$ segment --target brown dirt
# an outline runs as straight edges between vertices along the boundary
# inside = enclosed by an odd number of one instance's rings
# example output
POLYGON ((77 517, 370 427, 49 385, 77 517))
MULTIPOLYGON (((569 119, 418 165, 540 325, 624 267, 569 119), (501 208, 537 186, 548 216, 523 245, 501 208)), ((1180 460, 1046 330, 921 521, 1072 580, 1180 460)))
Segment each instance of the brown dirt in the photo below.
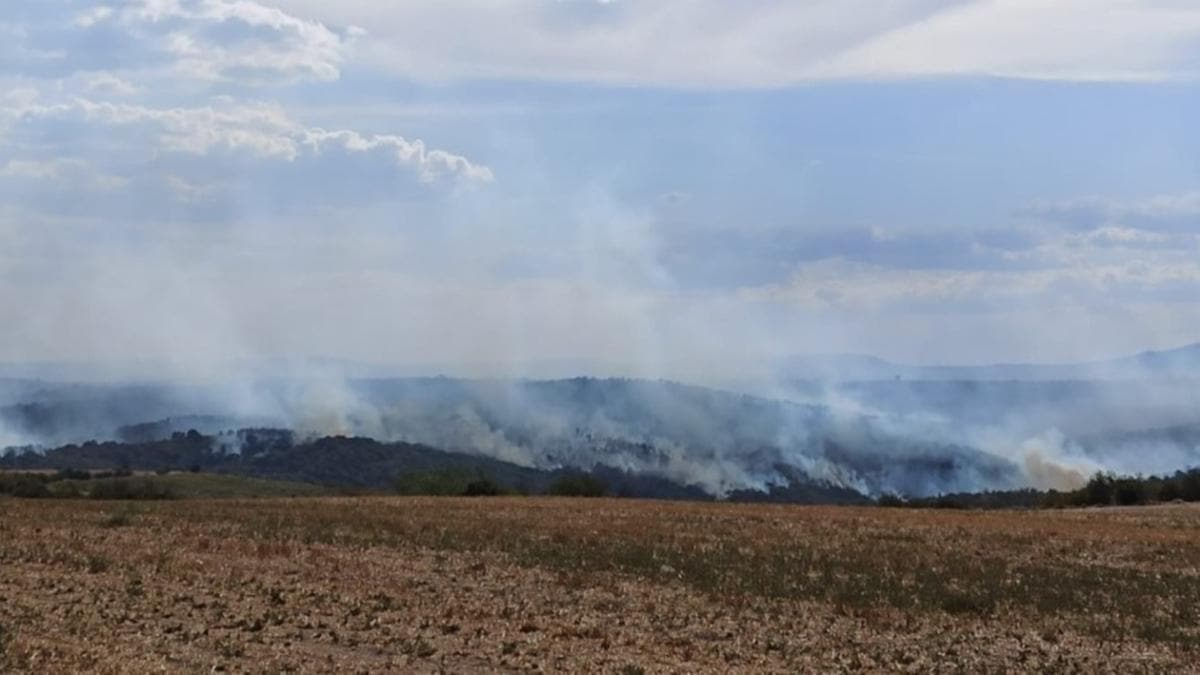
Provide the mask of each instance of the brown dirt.
POLYGON ((313 498, 254 500, 186 500, 149 504, 0 500, 0 672, 509 672, 914 672, 947 671, 1189 672, 1200 662, 1200 510, 1191 506, 1038 512, 958 512, 521 498, 495 499, 313 498))

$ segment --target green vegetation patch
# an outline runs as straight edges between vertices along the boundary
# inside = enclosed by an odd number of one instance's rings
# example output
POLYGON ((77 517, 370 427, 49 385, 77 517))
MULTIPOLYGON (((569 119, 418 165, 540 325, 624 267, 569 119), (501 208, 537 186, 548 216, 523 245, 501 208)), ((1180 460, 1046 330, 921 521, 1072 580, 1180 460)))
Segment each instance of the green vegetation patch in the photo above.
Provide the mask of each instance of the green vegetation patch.
POLYGON ((405 496, 493 496, 517 494, 515 490, 500 485, 481 471, 464 468, 447 468, 429 471, 404 473, 398 476, 394 483, 394 488, 397 494, 405 496))
POLYGON ((181 472, 157 474, 132 474, 128 472, 114 472, 92 473, 66 470, 55 473, 43 472, 16 472, 0 473, 0 493, 20 498, 94 499, 103 500, 149 500, 210 498, 299 497, 321 496, 339 494, 335 489, 308 483, 254 478, 240 475, 181 472))
POLYGON ((162 476, 156 476, 155 480, 170 489, 174 495, 180 498, 236 498, 324 496, 336 494, 335 490, 319 485, 301 482, 263 479, 229 474, 197 473, 174 473, 162 476))
POLYGON ((584 474, 563 476, 552 483, 547 491, 549 495, 569 497, 604 497, 607 491, 607 487, 604 482, 594 477, 584 474))

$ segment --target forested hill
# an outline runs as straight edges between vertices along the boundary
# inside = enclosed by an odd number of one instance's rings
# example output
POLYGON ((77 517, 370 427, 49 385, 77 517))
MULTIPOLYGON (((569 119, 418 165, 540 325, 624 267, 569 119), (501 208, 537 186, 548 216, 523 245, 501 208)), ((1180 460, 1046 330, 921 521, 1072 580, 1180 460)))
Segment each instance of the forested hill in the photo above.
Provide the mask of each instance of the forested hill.
MULTIPOLYGON (((274 429, 245 429, 208 436, 195 431, 174 434, 169 439, 139 443, 95 442, 67 445, 45 451, 9 449, 0 459, 0 470, 168 471, 181 470, 226 473, 335 486, 393 490, 398 479, 413 475, 451 472, 481 477, 507 491, 540 495, 565 476, 585 475, 595 479, 610 495, 649 498, 707 500, 715 497, 697 486, 682 485, 659 476, 632 473, 601 464, 586 470, 573 469, 541 470, 477 455, 443 451, 426 445, 401 442, 382 443, 368 438, 328 437, 298 443, 290 431, 274 429)), ((769 493, 742 490, 726 496, 737 501, 783 501, 799 503, 866 503, 868 498, 852 490, 824 484, 795 475, 790 484, 773 488, 769 493)))

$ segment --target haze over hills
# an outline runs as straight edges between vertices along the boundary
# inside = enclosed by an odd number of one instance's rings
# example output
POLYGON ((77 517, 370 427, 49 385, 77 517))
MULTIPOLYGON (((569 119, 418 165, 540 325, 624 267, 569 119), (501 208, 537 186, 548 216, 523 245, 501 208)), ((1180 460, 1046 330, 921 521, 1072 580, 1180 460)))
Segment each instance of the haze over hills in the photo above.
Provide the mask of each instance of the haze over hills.
MULTIPOLYGON (((552 380, 354 377, 338 374, 328 361, 309 373, 184 382, 60 382, 33 379, 5 380, 0 415, 0 445, 47 448, 93 441, 151 444, 191 430, 222 439, 237 428, 283 428, 305 442, 328 436, 365 437, 384 444, 408 443, 536 471, 612 471, 714 496, 825 486, 871 496, 891 492, 917 496, 1023 487, 1074 488, 1097 469, 1161 474, 1200 464, 1200 393, 1195 385, 1200 344, 1097 363, 1058 366, 910 367, 868 357, 830 357, 791 361, 777 380, 738 383, 727 389, 693 386, 662 380, 583 378, 552 380)), ((222 441, 221 453, 239 454, 241 444, 222 441)), ((378 466, 358 468, 378 479, 378 466)))
POLYGON ((1056 364, 1031 364, 1009 363, 964 366, 942 365, 915 366, 899 364, 868 355, 844 355, 800 356, 782 359, 778 367, 782 377, 805 380, 864 381, 893 379, 986 381, 1005 380, 1036 381, 1142 379, 1155 378, 1200 378, 1200 342, 1173 349, 1142 352, 1131 356, 1091 362, 1056 364))
MULTIPOLYGON (((1161 377, 1200 378, 1200 342, 1170 349, 1149 350, 1126 356, 1093 361, 1054 363, 1000 363, 981 365, 915 365, 898 363, 867 354, 806 354, 775 359, 755 371, 754 378, 786 380, 865 381, 901 378, 920 380, 1048 380, 1136 379, 1161 377)), ((300 373, 331 373, 339 377, 367 379, 446 376, 476 378, 527 379, 566 379, 581 375, 620 376, 634 367, 616 362, 600 363, 586 359, 532 359, 501 364, 483 362, 433 363, 370 363, 338 358, 262 358, 209 363, 210 372, 249 375, 256 378, 286 378, 300 373)), ((46 382, 97 383, 131 380, 150 383, 163 380, 163 374, 179 370, 152 360, 91 363, 63 361, 0 363, 0 379, 6 382, 0 393, 10 395, 19 386, 36 388, 46 382)))

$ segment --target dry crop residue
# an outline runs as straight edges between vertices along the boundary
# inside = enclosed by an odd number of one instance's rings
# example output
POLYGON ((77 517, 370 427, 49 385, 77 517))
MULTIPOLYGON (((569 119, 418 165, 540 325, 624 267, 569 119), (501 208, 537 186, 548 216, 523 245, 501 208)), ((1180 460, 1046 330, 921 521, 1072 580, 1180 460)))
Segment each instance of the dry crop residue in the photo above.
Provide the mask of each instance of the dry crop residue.
POLYGON ((1200 662, 1200 509, 1189 506, 1032 512, 969 512, 525 498, 439 499, 373 497, 237 500, 187 500, 141 504, 0 500, 0 671, 37 672, 417 672, 590 671, 613 672, 927 672, 934 669, 1107 672, 1186 672, 1200 662))

